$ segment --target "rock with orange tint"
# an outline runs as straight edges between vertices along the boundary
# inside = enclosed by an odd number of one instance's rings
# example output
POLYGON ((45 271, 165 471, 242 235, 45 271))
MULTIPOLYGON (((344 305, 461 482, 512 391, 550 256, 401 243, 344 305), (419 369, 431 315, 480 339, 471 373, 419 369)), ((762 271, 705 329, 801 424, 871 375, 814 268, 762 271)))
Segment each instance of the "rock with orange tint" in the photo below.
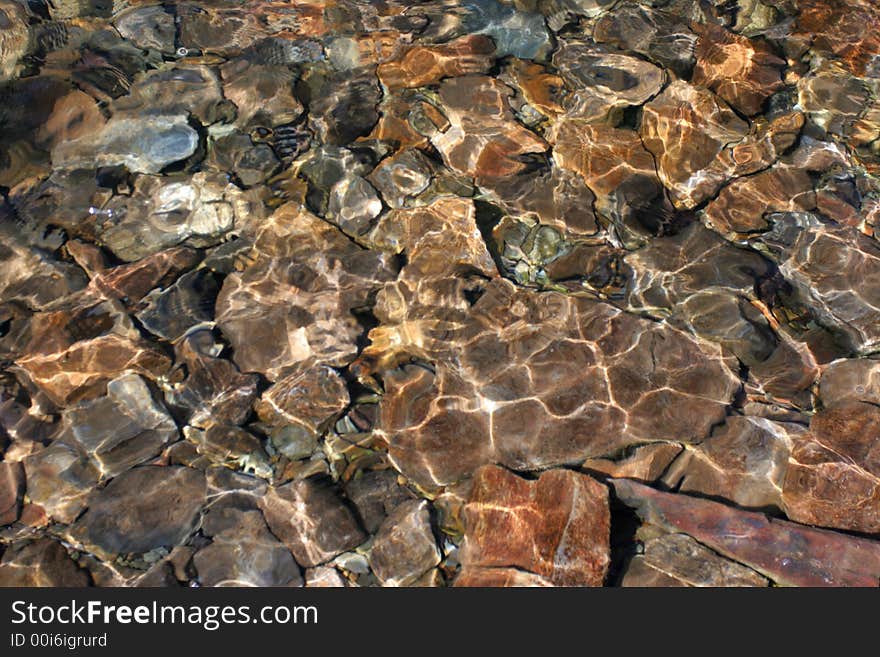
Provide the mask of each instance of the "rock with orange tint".
POLYGON ((877 29, 880 24, 880 13, 875 3, 868 0, 800 0, 797 5, 799 10, 795 23, 797 34, 810 40, 812 49, 828 57, 838 60, 855 75, 863 75, 869 70, 876 57, 880 52, 880 34, 877 29))
POLYGON ((683 450, 681 445, 673 443, 654 443, 635 448, 631 453, 616 461, 609 459, 588 459, 582 465, 582 469, 616 478, 627 478, 647 482, 655 481, 661 477, 670 465, 683 450))
POLYGON ((752 116, 760 112, 767 98, 783 87, 781 72, 785 65, 785 60, 777 56, 765 42, 734 34, 717 25, 707 24, 698 26, 697 32, 699 36, 695 50, 696 64, 691 82, 711 89, 735 109, 747 116, 752 116))
POLYGON ((824 408, 830 408, 852 401, 859 401, 875 404, 880 404, 880 361, 869 359, 840 359, 829 364, 823 371, 819 383, 819 390, 818 394, 824 408))
POLYGON ((69 309, 38 313, 32 318, 30 326, 30 342, 24 355, 15 362, 38 387, 57 403, 64 404, 100 394, 102 387, 111 379, 128 370, 154 379, 165 375, 170 367, 170 360, 164 353, 142 339, 129 318, 122 312, 118 302, 96 300, 87 296, 69 309))
POLYGON ((713 229, 723 234, 746 234, 765 231, 770 225, 765 215, 775 212, 805 212, 815 208, 816 199, 811 178, 804 169, 782 165, 778 165, 752 176, 737 179, 722 189, 716 198, 712 199, 705 208, 703 217, 713 229))
POLYGON ((767 133, 750 134, 750 127, 724 101, 708 90, 678 80, 673 82, 658 96, 644 106, 640 134, 646 148, 655 158, 659 175, 677 208, 692 208, 709 198, 730 178, 757 172, 771 164, 776 158, 776 148, 773 142, 773 132, 793 129, 778 122, 768 128, 767 133))
POLYGON ((585 119, 565 116, 555 122, 548 135, 548 139, 553 145, 553 159, 559 167, 578 173, 596 197, 595 209, 602 215, 612 221, 621 240, 628 244, 635 244, 649 234, 661 232, 663 225, 672 217, 673 209, 667 198, 651 153, 646 149, 638 133, 625 128, 617 128, 585 119))
POLYGON ((880 410, 874 405, 862 402, 849 402, 818 412, 812 419, 809 434, 795 441, 782 492, 785 511, 789 518, 802 523, 874 534, 880 532, 880 410))
POLYGON ((495 588, 502 587, 550 587, 555 586, 549 580, 538 575, 515 568, 508 568, 504 567, 496 568, 469 567, 461 570, 453 583, 453 587, 478 587, 482 588, 491 587, 495 588))
POLYGON ((476 473, 472 492, 465 509, 465 536, 461 554, 463 569, 478 568, 515 567, 545 578, 558 586, 602 586, 610 564, 610 517, 607 488, 589 477, 568 470, 552 470, 544 473, 536 480, 526 480, 498 466, 485 466, 476 473))
POLYGON ((450 168, 481 180, 497 180, 523 172, 527 168, 523 158, 545 152, 548 147, 542 138, 515 121, 507 99, 514 93, 511 88, 491 77, 475 75, 444 80, 440 85, 438 98, 440 109, 451 124, 445 129, 438 128, 430 139, 450 168))
POLYGON ((444 78, 488 72, 494 62, 495 45, 490 38, 480 35, 471 35, 437 46, 416 46, 406 51, 400 61, 388 62, 378 65, 378 75, 383 84, 390 90, 401 88, 414 88, 435 84, 444 78))
POLYGON ((686 495, 661 492, 629 480, 621 479, 611 481, 616 498, 636 511, 641 520, 671 532, 687 534, 703 545, 728 558, 749 567, 782 586, 857 586, 876 587, 880 574, 880 542, 810 527, 765 516, 760 513, 739 510, 719 503, 686 495))

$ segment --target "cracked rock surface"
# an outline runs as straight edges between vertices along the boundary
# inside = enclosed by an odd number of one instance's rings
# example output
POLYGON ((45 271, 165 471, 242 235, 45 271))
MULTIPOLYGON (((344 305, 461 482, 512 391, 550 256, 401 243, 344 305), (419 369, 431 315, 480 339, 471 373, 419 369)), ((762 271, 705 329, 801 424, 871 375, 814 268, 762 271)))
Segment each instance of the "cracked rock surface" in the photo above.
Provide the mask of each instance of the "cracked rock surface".
POLYGON ((0 0, 0 586, 541 586, 878 586, 880 567, 880 7, 866 0, 386 0, 136 1, 0 0))

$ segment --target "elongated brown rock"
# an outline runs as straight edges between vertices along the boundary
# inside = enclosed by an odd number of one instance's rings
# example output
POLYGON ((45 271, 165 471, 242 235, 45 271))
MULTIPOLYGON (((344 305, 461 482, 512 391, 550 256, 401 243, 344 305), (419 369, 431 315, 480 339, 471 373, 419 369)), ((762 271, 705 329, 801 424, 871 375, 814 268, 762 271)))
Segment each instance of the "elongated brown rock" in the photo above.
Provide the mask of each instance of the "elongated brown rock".
POLYGON ((845 535, 771 518, 759 513, 738 510, 715 502, 678 494, 665 493, 628 480, 620 479, 611 481, 616 496, 625 504, 633 508, 642 520, 660 526, 668 531, 685 533, 712 549, 763 574, 778 584, 789 586, 855 586, 876 587, 880 582, 880 542, 845 535))

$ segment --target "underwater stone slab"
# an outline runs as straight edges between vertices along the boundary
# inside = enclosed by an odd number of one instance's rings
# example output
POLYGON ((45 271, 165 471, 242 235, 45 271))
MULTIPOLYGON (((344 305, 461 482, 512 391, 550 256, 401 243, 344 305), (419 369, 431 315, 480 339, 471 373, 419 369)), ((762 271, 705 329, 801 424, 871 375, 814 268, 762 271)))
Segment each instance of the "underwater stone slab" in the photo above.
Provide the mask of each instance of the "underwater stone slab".
POLYGON ((441 555, 431 527, 428 503, 423 500, 411 500, 399 504, 384 520, 376 533, 369 556, 369 562, 371 568, 383 586, 410 586, 432 568, 440 563, 441 555))
POLYGON ((610 514, 608 508, 607 488, 589 477, 566 470, 552 470, 544 473, 535 481, 526 480, 498 466, 485 466, 476 473, 473 488, 465 510, 465 536, 460 558, 464 569, 475 567, 517 567, 548 579, 558 586, 602 586, 610 561, 609 550, 610 514))
POLYGON ((88 509, 70 528, 71 537, 94 553, 111 559, 120 554, 144 553, 160 547, 170 548, 183 542, 197 527, 201 509, 206 499, 206 478, 201 471, 179 466, 148 466, 135 468, 115 478, 90 501, 88 509))
POLYGON ((7 525, 16 521, 19 516, 25 485, 23 466, 19 462, 2 461, 0 465, 0 525, 7 525))
POLYGON ((48 538, 41 538, 34 541, 25 541, 13 543, 7 548, 0 563, 0 587, 83 587, 89 585, 90 579, 86 571, 80 569, 60 543, 48 538))
POLYGON ((555 585, 545 578, 532 573, 514 568, 495 568, 467 567, 460 570, 453 584, 454 587, 478 587, 482 588, 489 587, 497 588, 502 587, 551 587, 555 585))
POLYGON ((644 546, 644 554, 635 556, 626 567, 621 580, 621 587, 681 586, 692 587, 765 587, 769 585, 769 580, 749 568, 724 558, 702 545, 686 534, 668 534, 648 540, 644 546))
POLYGON ((861 586, 876 587, 880 577, 880 542, 813 528, 768 517, 759 513, 739 510, 711 501, 678 494, 664 493, 631 481, 620 479, 611 482, 616 495, 622 502, 634 509, 643 521, 659 526, 670 532, 685 533, 709 548, 760 573, 781 586, 861 586))
POLYGON ((327 562, 336 556, 361 544, 366 538, 350 509, 346 506, 333 485, 328 481, 317 478, 311 478, 271 488, 260 501, 260 507, 273 534, 279 538, 292 552, 298 564, 305 567, 313 567, 327 562))

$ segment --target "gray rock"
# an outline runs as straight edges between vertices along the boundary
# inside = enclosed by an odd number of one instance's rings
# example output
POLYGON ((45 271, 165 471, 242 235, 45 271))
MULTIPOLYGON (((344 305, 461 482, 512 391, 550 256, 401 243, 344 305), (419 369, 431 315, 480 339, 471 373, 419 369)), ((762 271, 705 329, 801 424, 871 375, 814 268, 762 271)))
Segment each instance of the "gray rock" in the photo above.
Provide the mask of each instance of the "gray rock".
POLYGON ((385 520, 376 535, 370 554, 370 564, 373 571, 384 586, 408 586, 413 584, 429 570, 440 563, 441 555, 431 528, 429 507, 426 501, 411 500, 400 504, 385 520))

